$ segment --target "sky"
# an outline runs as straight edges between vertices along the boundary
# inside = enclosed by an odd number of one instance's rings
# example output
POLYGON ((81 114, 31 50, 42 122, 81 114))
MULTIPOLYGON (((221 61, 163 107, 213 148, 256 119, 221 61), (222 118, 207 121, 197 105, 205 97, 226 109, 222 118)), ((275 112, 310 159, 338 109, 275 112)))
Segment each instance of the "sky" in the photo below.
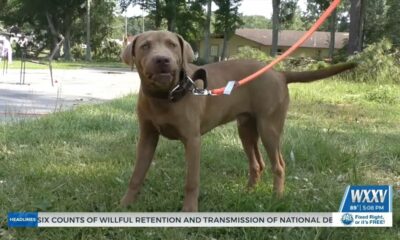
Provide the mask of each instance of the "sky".
MULTIPOLYGON (((243 0, 240 7, 239 8, 239 12, 243 13, 245 15, 261 15, 270 18, 272 14, 272 0, 243 0)), ((128 8, 127 15, 128 17, 137 16, 142 14, 142 11, 139 6, 134 6, 136 7, 132 7, 128 8)), ((299 5, 302 10, 305 10, 305 6, 306 0, 299 0, 299 5)), ((217 8, 215 4, 213 4, 212 9, 214 12, 217 8)))

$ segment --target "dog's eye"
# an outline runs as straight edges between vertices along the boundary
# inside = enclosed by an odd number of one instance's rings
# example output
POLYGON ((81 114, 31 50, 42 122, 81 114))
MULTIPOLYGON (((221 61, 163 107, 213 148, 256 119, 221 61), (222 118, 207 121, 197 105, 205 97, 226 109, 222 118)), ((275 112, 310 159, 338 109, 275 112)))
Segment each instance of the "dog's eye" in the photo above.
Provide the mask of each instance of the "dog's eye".
POLYGON ((140 46, 140 47, 142 50, 146 50, 150 49, 151 46, 149 42, 145 42, 145 43, 140 46))
POLYGON ((172 48, 176 48, 177 46, 178 45, 173 42, 169 41, 167 43, 168 47, 172 48))

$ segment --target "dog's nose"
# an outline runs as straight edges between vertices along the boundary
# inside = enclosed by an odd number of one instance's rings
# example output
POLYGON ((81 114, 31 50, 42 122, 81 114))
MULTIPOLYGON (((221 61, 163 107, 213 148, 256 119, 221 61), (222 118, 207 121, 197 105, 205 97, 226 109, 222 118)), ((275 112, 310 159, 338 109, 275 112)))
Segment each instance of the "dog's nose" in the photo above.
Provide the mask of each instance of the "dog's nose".
POLYGON ((160 65, 158 66, 163 66, 171 64, 170 63, 170 58, 163 56, 156 56, 154 59, 155 64, 160 65))

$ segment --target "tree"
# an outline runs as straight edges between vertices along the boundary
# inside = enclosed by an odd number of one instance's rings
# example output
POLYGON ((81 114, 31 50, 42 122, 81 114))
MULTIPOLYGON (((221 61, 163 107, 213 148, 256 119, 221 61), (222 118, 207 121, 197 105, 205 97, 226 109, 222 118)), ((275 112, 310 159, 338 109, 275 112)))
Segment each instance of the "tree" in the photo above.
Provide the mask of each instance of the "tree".
POLYGON ((400 12, 400 1, 398 0, 387 0, 387 7, 386 20, 387 18, 385 29, 384 27, 387 37, 393 42, 394 46, 400 47, 400 20, 399 16, 400 12))
POLYGON ((215 32, 222 33, 224 37, 223 46, 221 54, 221 59, 224 59, 226 55, 226 52, 229 39, 231 38, 237 28, 239 28, 243 23, 239 14, 238 9, 240 5, 241 0, 216 0, 215 2, 219 9, 215 11, 215 32))
POLYGON ((363 28, 364 20, 365 4, 364 0, 350 0, 351 4, 350 11, 350 20, 349 39, 348 48, 347 50, 350 55, 355 53, 357 52, 361 52, 362 48, 363 40, 363 28))
POLYGON ((276 55, 278 47, 278 43, 279 25, 279 21, 280 5, 281 1, 279 0, 272 0, 273 13, 272 16, 272 43, 270 55, 274 57, 276 55))
POLYGON ((179 8, 177 8, 176 27, 176 32, 180 34, 184 39, 196 47, 196 42, 203 37, 204 32, 198 29, 204 29, 205 23, 205 17, 203 8, 204 0, 195 0, 197 1, 191 0, 193 1, 184 1, 180 3, 179 8))
POLYGON ((263 16, 260 16, 254 15, 252 16, 242 16, 242 19, 243 23, 242 27, 246 28, 259 29, 269 29, 272 27, 272 23, 271 20, 263 16))
POLYGON ((204 53, 203 57, 204 61, 208 62, 209 61, 210 49, 209 39, 210 39, 211 18, 212 12, 211 6, 212 4, 212 0, 207 0, 207 10, 205 26, 204 43, 204 53))
POLYGON ((70 53, 71 39, 71 31, 74 21, 84 14, 84 10, 79 6, 84 2, 81 0, 9 0, 5 8, 7 9, 7 16, 5 16, 5 21, 11 24, 19 23, 19 25, 28 24, 32 26, 32 28, 39 32, 47 28, 50 29, 50 38, 54 40, 52 42, 53 47, 56 43, 60 33, 65 37, 64 45, 64 58, 70 61, 71 57, 70 53))
MULTIPOLYGON (((102 0, 91 0, 92 2, 91 6, 90 29, 90 37, 91 49, 96 57, 103 41, 108 37, 112 37, 114 24, 119 21, 118 17, 114 16, 114 9, 116 8, 116 4, 114 1, 102 0)), ((71 38, 74 43, 82 43, 86 42, 86 25, 85 14, 80 18, 75 20, 71 30, 72 34, 71 38)), ((114 38, 122 38, 123 32, 117 36, 114 38)))
POLYGON ((367 1, 365 8, 365 19, 369 20, 364 22, 364 33, 365 44, 369 44, 380 41, 390 30, 386 31, 388 27, 387 20, 387 6, 386 4, 387 0, 377 0, 373 1, 367 1))
MULTIPOLYGON (((332 1, 328 0, 308 0, 308 8, 310 11, 309 20, 313 21, 312 22, 316 21, 324 11, 328 8, 332 1)), ((337 22, 337 14, 338 10, 336 8, 331 15, 329 19, 329 24, 327 28, 325 24, 325 30, 329 30, 330 31, 329 52, 329 58, 331 59, 333 58, 335 42, 335 37, 337 22)))
MULTIPOLYGON (((65 39, 63 47, 64 53, 64 57, 67 61, 71 59, 71 47, 75 42, 80 43, 84 42, 84 35, 86 34, 85 19, 86 11, 85 4, 85 0, 8 0, 4 10, 7 14, 3 14, 2 18, 7 25, 14 25, 23 26, 23 31, 32 33, 38 36, 42 36, 48 44, 50 51, 55 46, 58 41, 59 35, 63 35, 65 39), (41 33, 48 32, 44 35, 41 33)), ((91 31, 91 44, 95 43, 94 48, 98 47, 103 40, 111 33, 111 27, 109 23, 112 22, 114 9, 115 5, 115 1, 105 0, 92 0, 91 31)))
POLYGON ((199 39, 200 35, 199 29, 204 29, 204 14, 202 6, 207 0, 193 0, 189 1, 183 0, 119 0, 121 8, 124 10, 131 4, 138 4, 149 13, 149 17, 153 20, 156 29, 162 28, 163 21, 165 19, 167 30, 180 33, 184 37, 190 42, 194 42, 195 40, 199 39))
POLYGON ((298 11, 297 0, 284 0, 280 2, 279 11, 279 24, 281 29, 289 29, 298 28, 301 26, 295 26, 295 24, 299 24, 298 20, 301 20, 297 17, 298 11))

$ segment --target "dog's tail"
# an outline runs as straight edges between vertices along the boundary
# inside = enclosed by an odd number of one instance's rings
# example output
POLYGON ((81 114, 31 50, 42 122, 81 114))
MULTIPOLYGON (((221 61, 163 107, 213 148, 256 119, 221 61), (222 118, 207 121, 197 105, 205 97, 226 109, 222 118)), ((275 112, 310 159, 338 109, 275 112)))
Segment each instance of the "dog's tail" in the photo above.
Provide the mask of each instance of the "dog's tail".
POLYGON ((299 82, 303 83, 310 82, 318 80, 332 76, 342 72, 346 70, 351 69, 357 66, 357 64, 355 63, 342 63, 344 64, 339 64, 323 69, 314 71, 296 72, 282 72, 284 75, 286 79, 287 84, 291 83, 295 83, 299 82))

